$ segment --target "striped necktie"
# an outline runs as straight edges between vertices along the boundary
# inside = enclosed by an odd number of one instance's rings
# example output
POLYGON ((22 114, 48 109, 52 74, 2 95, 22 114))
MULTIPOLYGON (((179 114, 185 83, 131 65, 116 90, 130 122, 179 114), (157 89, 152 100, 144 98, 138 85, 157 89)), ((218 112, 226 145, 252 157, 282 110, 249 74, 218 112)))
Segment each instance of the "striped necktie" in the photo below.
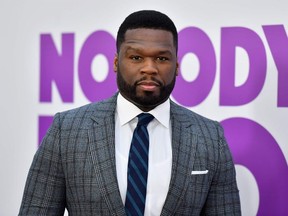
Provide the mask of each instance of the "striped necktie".
POLYGON ((134 131, 132 140, 129 154, 128 167, 127 187, 127 191, 125 205, 126 215, 131 216, 144 215, 146 196, 147 181, 148 171, 148 163, 149 141, 149 135, 147 130, 147 126, 154 117, 150 114, 146 113, 141 113, 143 114, 138 115, 138 122, 137 126, 134 131))

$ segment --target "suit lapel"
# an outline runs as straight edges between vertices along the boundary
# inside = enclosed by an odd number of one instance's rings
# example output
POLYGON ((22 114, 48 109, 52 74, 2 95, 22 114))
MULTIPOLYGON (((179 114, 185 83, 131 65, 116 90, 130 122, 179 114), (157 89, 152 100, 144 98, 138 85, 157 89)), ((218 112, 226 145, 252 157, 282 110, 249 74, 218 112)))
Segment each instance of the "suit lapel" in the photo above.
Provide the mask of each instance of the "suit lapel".
POLYGON ((92 118, 95 122, 94 121, 93 127, 88 130, 89 142, 91 156, 96 176, 96 181, 103 197, 112 215, 125 215, 124 207, 119 190, 116 173, 115 150, 115 125, 114 116, 116 105, 116 96, 106 103, 99 105, 100 109, 96 111, 92 118))
POLYGON ((172 171, 168 194, 161 213, 161 216, 169 215, 173 215, 177 209, 183 198, 186 190, 190 181, 191 172, 192 170, 197 146, 195 140, 197 139, 197 135, 193 134, 191 120, 177 112, 177 105, 172 103, 171 106, 172 137, 172 171))
MULTIPOLYGON (((111 215, 119 215, 126 216, 125 211, 119 190, 116 173, 115 150, 115 122, 116 96, 105 103, 101 104, 92 116, 94 123, 92 127, 88 131, 90 151, 93 164, 96 176, 96 181, 107 206, 110 209, 111 215)), ((191 120, 179 112, 179 108, 173 103, 171 103, 172 140, 172 171, 168 194, 161 213, 162 216, 173 215, 176 211, 184 196, 189 183, 191 173, 194 161, 196 149, 196 143, 197 135, 193 134, 191 120)))

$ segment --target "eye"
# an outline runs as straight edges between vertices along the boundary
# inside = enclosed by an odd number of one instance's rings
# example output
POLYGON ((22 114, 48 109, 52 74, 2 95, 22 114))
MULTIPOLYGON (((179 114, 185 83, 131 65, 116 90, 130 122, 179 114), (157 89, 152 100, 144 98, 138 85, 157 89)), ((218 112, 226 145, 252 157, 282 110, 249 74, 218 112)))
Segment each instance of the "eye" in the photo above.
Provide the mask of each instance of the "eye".
POLYGON ((170 60, 166 57, 163 57, 161 56, 156 58, 158 59, 156 60, 163 62, 163 61, 167 61, 170 60))
POLYGON ((130 56, 130 59, 136 61, 138 61, 142 59, 140 56, 130 56))

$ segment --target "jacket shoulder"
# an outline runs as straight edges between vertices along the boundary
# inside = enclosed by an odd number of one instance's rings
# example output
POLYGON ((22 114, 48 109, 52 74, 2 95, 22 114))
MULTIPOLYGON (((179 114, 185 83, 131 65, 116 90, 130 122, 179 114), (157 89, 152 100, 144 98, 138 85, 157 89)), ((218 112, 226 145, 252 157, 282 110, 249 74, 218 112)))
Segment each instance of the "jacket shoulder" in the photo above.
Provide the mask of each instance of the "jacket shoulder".
POLYGON ((54 117, 53 125, 57 124, 56 125, 63 130, 71 129, 77 127, 87 128, 88 127, 92 124, 93 124, 93 117, 101 118, 105 118, 105 116, 109 115, 114 114, 116 107, 116 98, 114 95, 114 97, 101 101, 92 103, 79 107, 69 110, 57 113, 54 117))
POLYGON ((178 105, 174 102, 171 102, 171 114, 174 119, 189 127, 193 128, 194 133, 207 137, 211 137, 218 138, 218 137, 223 135, 223 130, 219 122, 208 118, 201 115, 185 107, 178 105))
POLYGON ((215 124, 216 121, 208 118, 197 113, 185 107, 179 105, 172 101, 171 102, 171 111, 172 115, 176 115, 179 120, 183 121, 187 121, 191 122, 191 120, 196 120, 202 122, 210 123, 215 124))

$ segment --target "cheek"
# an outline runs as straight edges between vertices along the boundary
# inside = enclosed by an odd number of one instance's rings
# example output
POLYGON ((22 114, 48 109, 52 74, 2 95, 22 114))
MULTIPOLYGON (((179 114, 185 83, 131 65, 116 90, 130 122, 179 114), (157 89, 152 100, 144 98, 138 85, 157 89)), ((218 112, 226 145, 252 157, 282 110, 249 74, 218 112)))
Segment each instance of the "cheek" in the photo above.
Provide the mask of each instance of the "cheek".
POLYGON ((132 67, 127 64, 121 64, 123 65, 119 65, 118 72, 119 74, 120 72, 124 80, 130 84, 133 83, 133 82, 136 78, 136 73, 131 70, 134 67, 132 67))
POLYGON ((162 79, 165 83, 165 85, 170 84, 175 77, 176 75, 176 67, 173 71, 170 67, 169 71, 168 71, 161 73, 161 77, 162 79))

